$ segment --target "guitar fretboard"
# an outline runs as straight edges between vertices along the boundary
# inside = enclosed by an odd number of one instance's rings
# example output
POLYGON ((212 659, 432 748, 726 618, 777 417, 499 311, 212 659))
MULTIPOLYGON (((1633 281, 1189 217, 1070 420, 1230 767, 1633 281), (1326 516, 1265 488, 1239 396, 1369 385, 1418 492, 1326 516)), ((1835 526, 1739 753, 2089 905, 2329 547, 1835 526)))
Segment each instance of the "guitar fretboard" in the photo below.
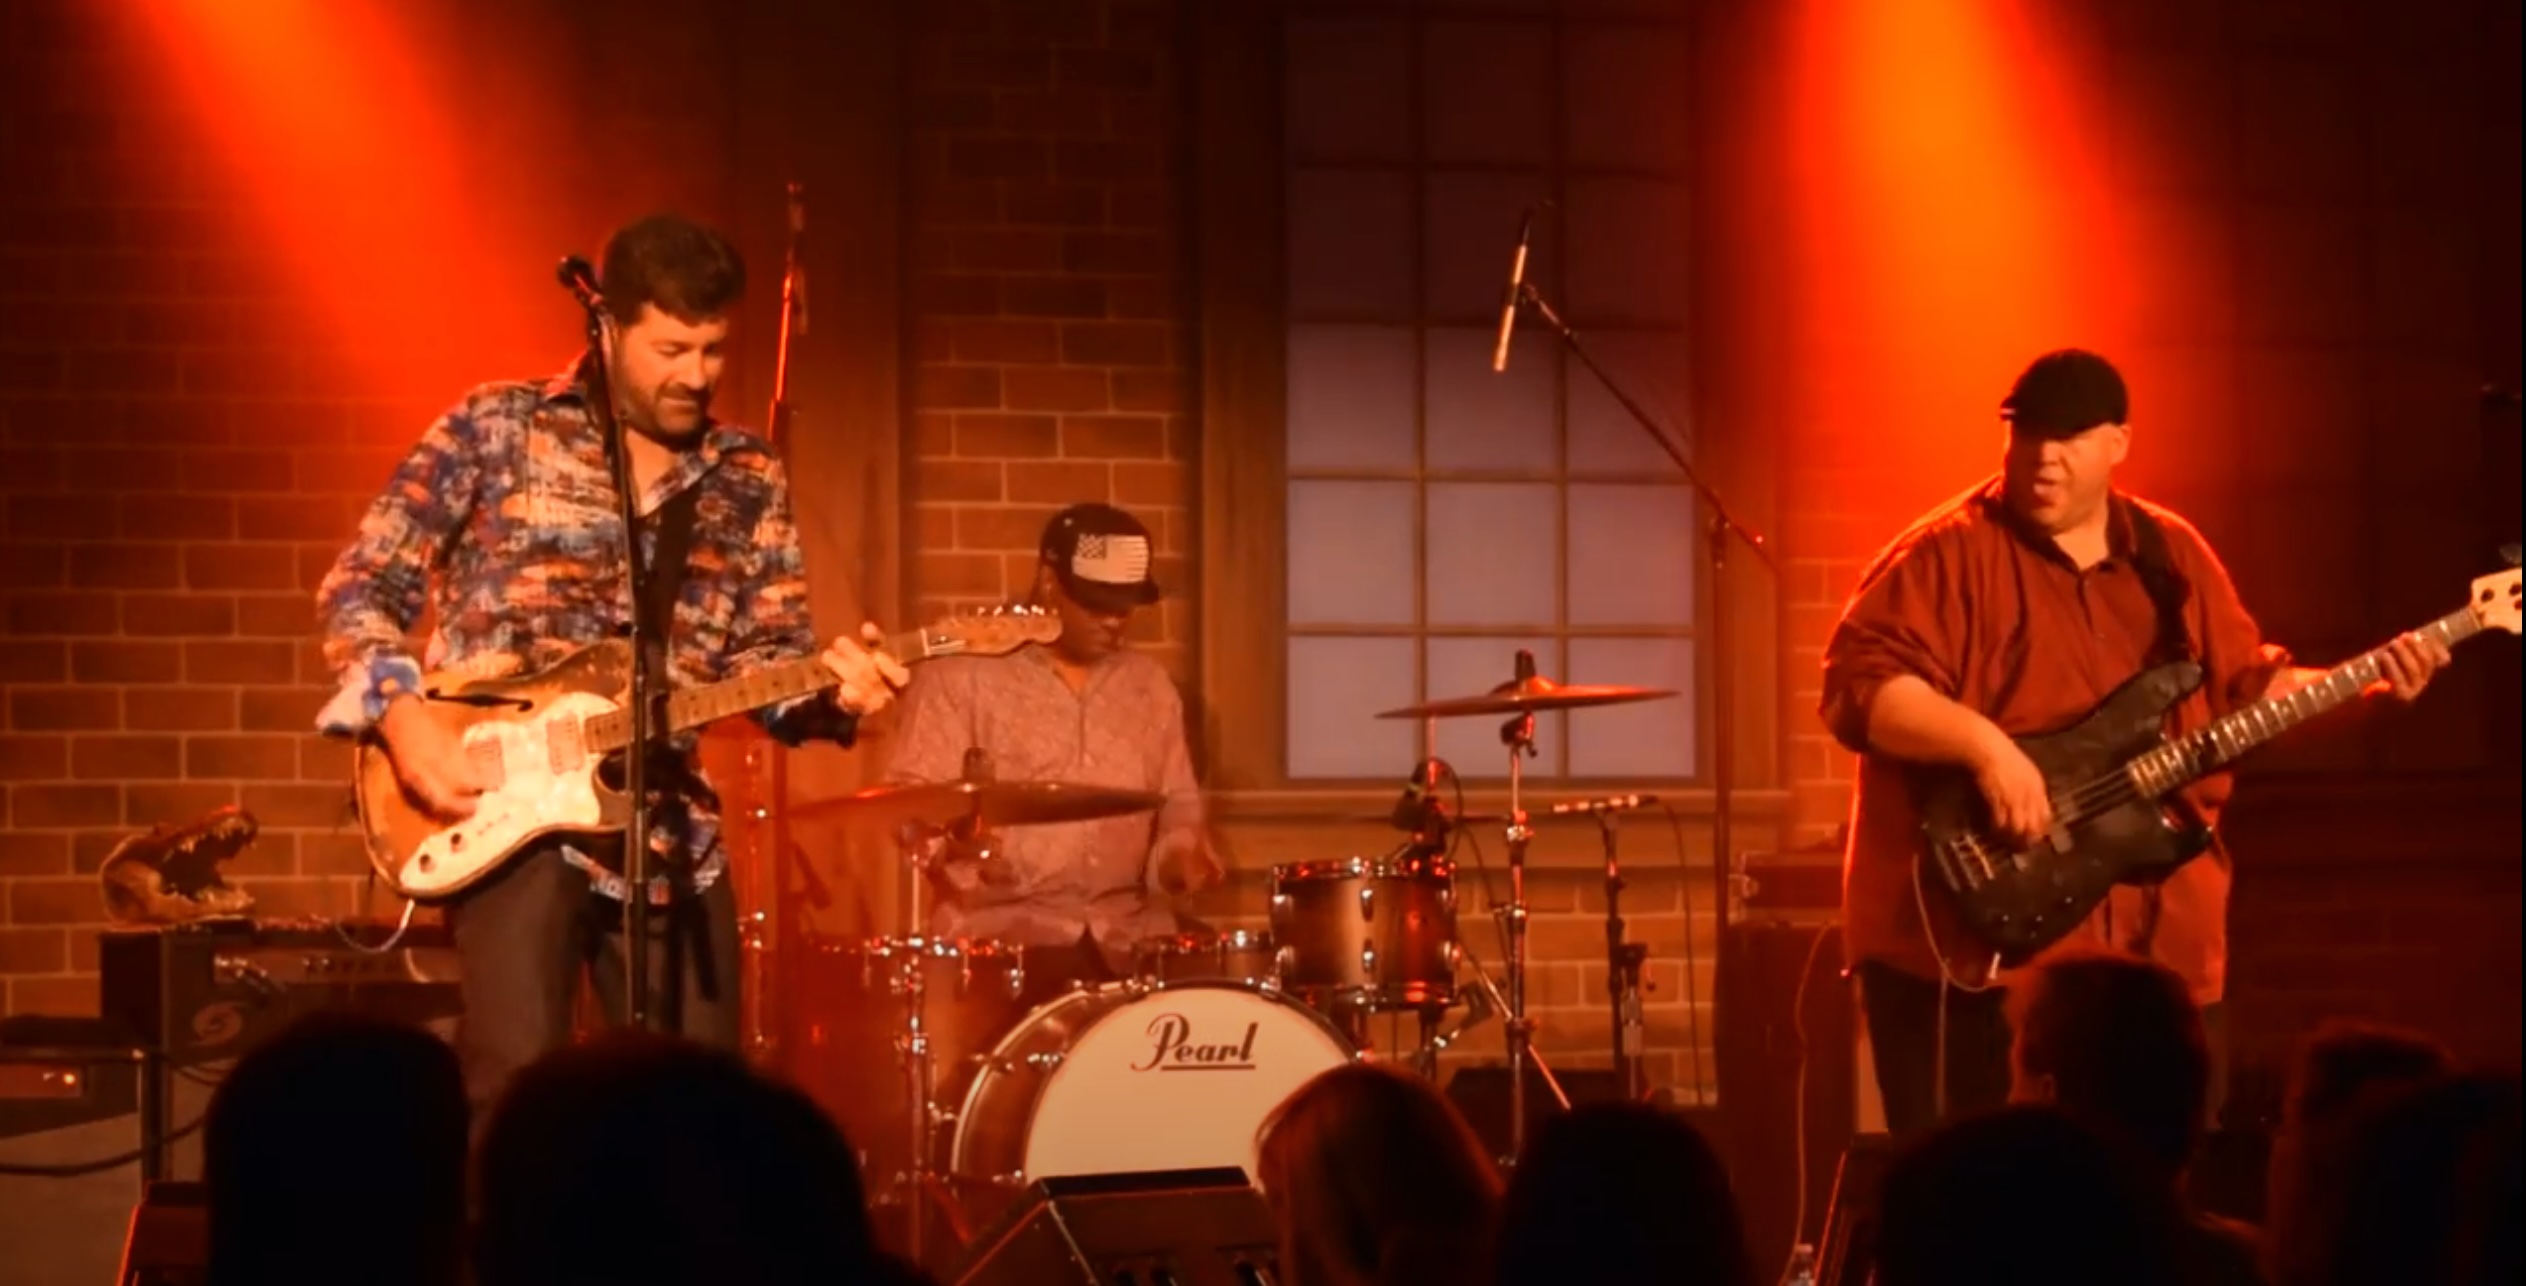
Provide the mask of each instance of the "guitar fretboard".
MULTIPOLYGON (((652 736, 664 736, 803 697, 812 696, 836 686, 837 679, 818 657, 810 656, 767 666, 737 678, 673 692, 666 698, 664 726, 652 728, 652 736)), ((909 664, 963 650, 953 637, 920 629, 887 637, 883 649, 909 664)), ((591 717, 585 721, 584 742, 594 754, 607 754, 630 744, 631 715, 627 707, 591 717)))
MULTIPOLYGON (((2144 796, 2155 798, 2232 764, 2284 733, 2354 700, 2384 678, 2383 659, 2386 649, 2380 646, 2328 670, 2321 678, 2284 694, 2261 699, 2134 759, 2124 770, 2144 796)), ((2480 620, 2469 610, 2458 610, 2414 632, 2452 647, 2479 632, 2480 620)))

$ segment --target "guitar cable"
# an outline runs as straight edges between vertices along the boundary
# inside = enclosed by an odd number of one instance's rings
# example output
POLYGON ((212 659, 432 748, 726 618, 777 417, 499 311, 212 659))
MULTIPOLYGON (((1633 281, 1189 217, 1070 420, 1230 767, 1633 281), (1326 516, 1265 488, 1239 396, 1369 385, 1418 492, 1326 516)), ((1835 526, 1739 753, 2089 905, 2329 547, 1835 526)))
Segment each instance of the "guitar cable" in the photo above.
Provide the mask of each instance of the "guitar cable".
POLYGON ((1998 958, 1995 952, 1989 981, 1973 985, 1958 980, 1950 967, 1944 947, 1939 943, 1929 915, 1919 861, 1911 863, 1910 880, 1924 935, 1940 973, 1939 988, 1934 1017, 1933 1100, 1934 1118, 1944 1118, 1947 1113, 1947 1085, 1946 1081, 1948 1008, 1951 988, 1978 995, 1998 987, 1998 958))

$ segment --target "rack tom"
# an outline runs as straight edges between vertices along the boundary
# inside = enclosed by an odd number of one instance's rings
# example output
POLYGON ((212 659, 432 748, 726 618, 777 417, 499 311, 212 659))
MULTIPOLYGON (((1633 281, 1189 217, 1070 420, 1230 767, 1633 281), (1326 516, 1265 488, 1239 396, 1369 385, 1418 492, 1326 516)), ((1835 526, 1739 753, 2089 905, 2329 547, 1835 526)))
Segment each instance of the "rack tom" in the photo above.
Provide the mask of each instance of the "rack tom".
POLYGON ((1195 980, 1225 980, 1261 986, 1278 986, 1275 940, 1271 935, 1256 931, 1234 930, 1217 932, 1189 932, 1143 938, 1134 947, 1132 977, 1145 987, 1195 980))
POLYGON ((1281 985, 1319 1008, 1379 1011, 1444 1007, 1453 1000, 1458 957, 1453 864, 1445 858, 1414 855, 1289 864, 1273 867, 1270 917, 1281 985))

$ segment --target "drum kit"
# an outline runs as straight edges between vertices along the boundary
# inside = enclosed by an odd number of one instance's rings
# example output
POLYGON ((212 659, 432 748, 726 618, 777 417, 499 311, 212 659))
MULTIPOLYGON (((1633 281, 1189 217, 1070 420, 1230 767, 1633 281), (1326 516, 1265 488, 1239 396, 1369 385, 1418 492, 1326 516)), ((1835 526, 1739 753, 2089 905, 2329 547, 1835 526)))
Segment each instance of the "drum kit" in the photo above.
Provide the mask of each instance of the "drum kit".
POLYGON ((1530 837, 1521 760, 1533 755, 1537 712, 1673 697, 1666 689, 1562 686, 1536 673, 1531 652, 1518 652, 1514 679, 1484 694, 1381 711, 1380 719, 1508 716, 1500 735, 1510 757, 1508 814, 1479 820, 1456 815, 1433 788, 1448 766, 1431 757, 1392 820, 1413 839, 1384 857, 1300 862, 1270 868, 1269 929, 1167 934, 1135 942, 1118 981, 1068 981, 1030 1005, 1029 947, 990 939, 930 937, 922 890, 944 853, 989 862, 994 831, 1154 811, 1161 794, 1059 782, 996 780, 986 754, 970 750, 958 781, 875 787, 815 808, 890 832, 907 867, 902 931, 889 937, 807 943, 809 979, 788 1071, 833 1112, 860 1151, 873 1206, 897 1220, 906 1252, 930 1263, 953 1253, 1039 1177, 1235 1166, 1254 1173, 1257 1131, 1276 1106, 1318 1073, 1374 1055, 1369 1020, 1410 1014, 1421 1021, 1418 1069, 1435 1076, 1437 1053, 1466 1028, 1496 1013, 1504 1022, 1512 1085, 1511 1156, 1523 1145, 1525 1065, 1534 1063, 1557 1098, 1561 1092, 1533 1053, 1527 1009, 1525 854, 1530 837), (1460 940, 1450 830, 1474 820, 1505 822, 1511 885, 1509 904, 1495 909, 1507 937, 1505 993, 1460 940), (1453 1031, 1435 1030, 1449 1008, 1467 1011, 1453 1031))

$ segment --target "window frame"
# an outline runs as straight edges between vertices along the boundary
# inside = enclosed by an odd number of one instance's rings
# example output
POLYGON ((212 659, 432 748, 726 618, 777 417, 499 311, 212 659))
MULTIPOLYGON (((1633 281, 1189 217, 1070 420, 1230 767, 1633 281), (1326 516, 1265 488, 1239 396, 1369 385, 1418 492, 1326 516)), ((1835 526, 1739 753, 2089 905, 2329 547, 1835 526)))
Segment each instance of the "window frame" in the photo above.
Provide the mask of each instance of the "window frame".
MULTIPOLYGON (((1288 774, 1286 341, 1285 188, 1289 168, 1283 124, 1286 6, 1203 5, 1192 33, 1194 221, 1200 444, 1198 560, 1202 585, 1195 706, 1204 779, 1234 814, 1294 817, 1330 801, 1349 803, 1392 795, 1390 779, 1294 779, 1288 774)), ((1738 550, 1722 571, 1731 587, 1737 815, 1747 822, 1785 810, 1777 599, 1751 582, 1769 576, 1738 550)), ((1698 550, 1692 621, 1683 632, 1661 627, 1648 633, 1693 639, 1694 774, 1684 778, 1555 778, 1549 791, 1655 790, 1690 813, 1707 812, 1716 750, 1709 624, 1714 584, 1698 550)), ((1694 466, 1753 522, 1761 515, 1732 483, 1734 461, 1706 413, 1703 310, 1699 271, 1683 332, 1693 374, 1679 415, 1688 426, 1694 466)), ((1696 156, 1686 166, 1696 266, 1707 244, 1699 218, 1704 162, 1696 156)), ((1618 637, 1637 631, 1568 627, 1545 631, 1565 638, 1618 637)), ((1504 783, 1475 782, 1469 796, 1505 795, 1504 783)), ((1565 359, 1559 385, 1593 377, 1565 359)), ((1567 469, 1566 451, 1555 486, 1593 476, 1567 469)), ((1550 340, 1528 317, 1520 340, 1550 340)), ((1495 776, 1504 770, 1485 764, 1468 777, 1495 776)))

